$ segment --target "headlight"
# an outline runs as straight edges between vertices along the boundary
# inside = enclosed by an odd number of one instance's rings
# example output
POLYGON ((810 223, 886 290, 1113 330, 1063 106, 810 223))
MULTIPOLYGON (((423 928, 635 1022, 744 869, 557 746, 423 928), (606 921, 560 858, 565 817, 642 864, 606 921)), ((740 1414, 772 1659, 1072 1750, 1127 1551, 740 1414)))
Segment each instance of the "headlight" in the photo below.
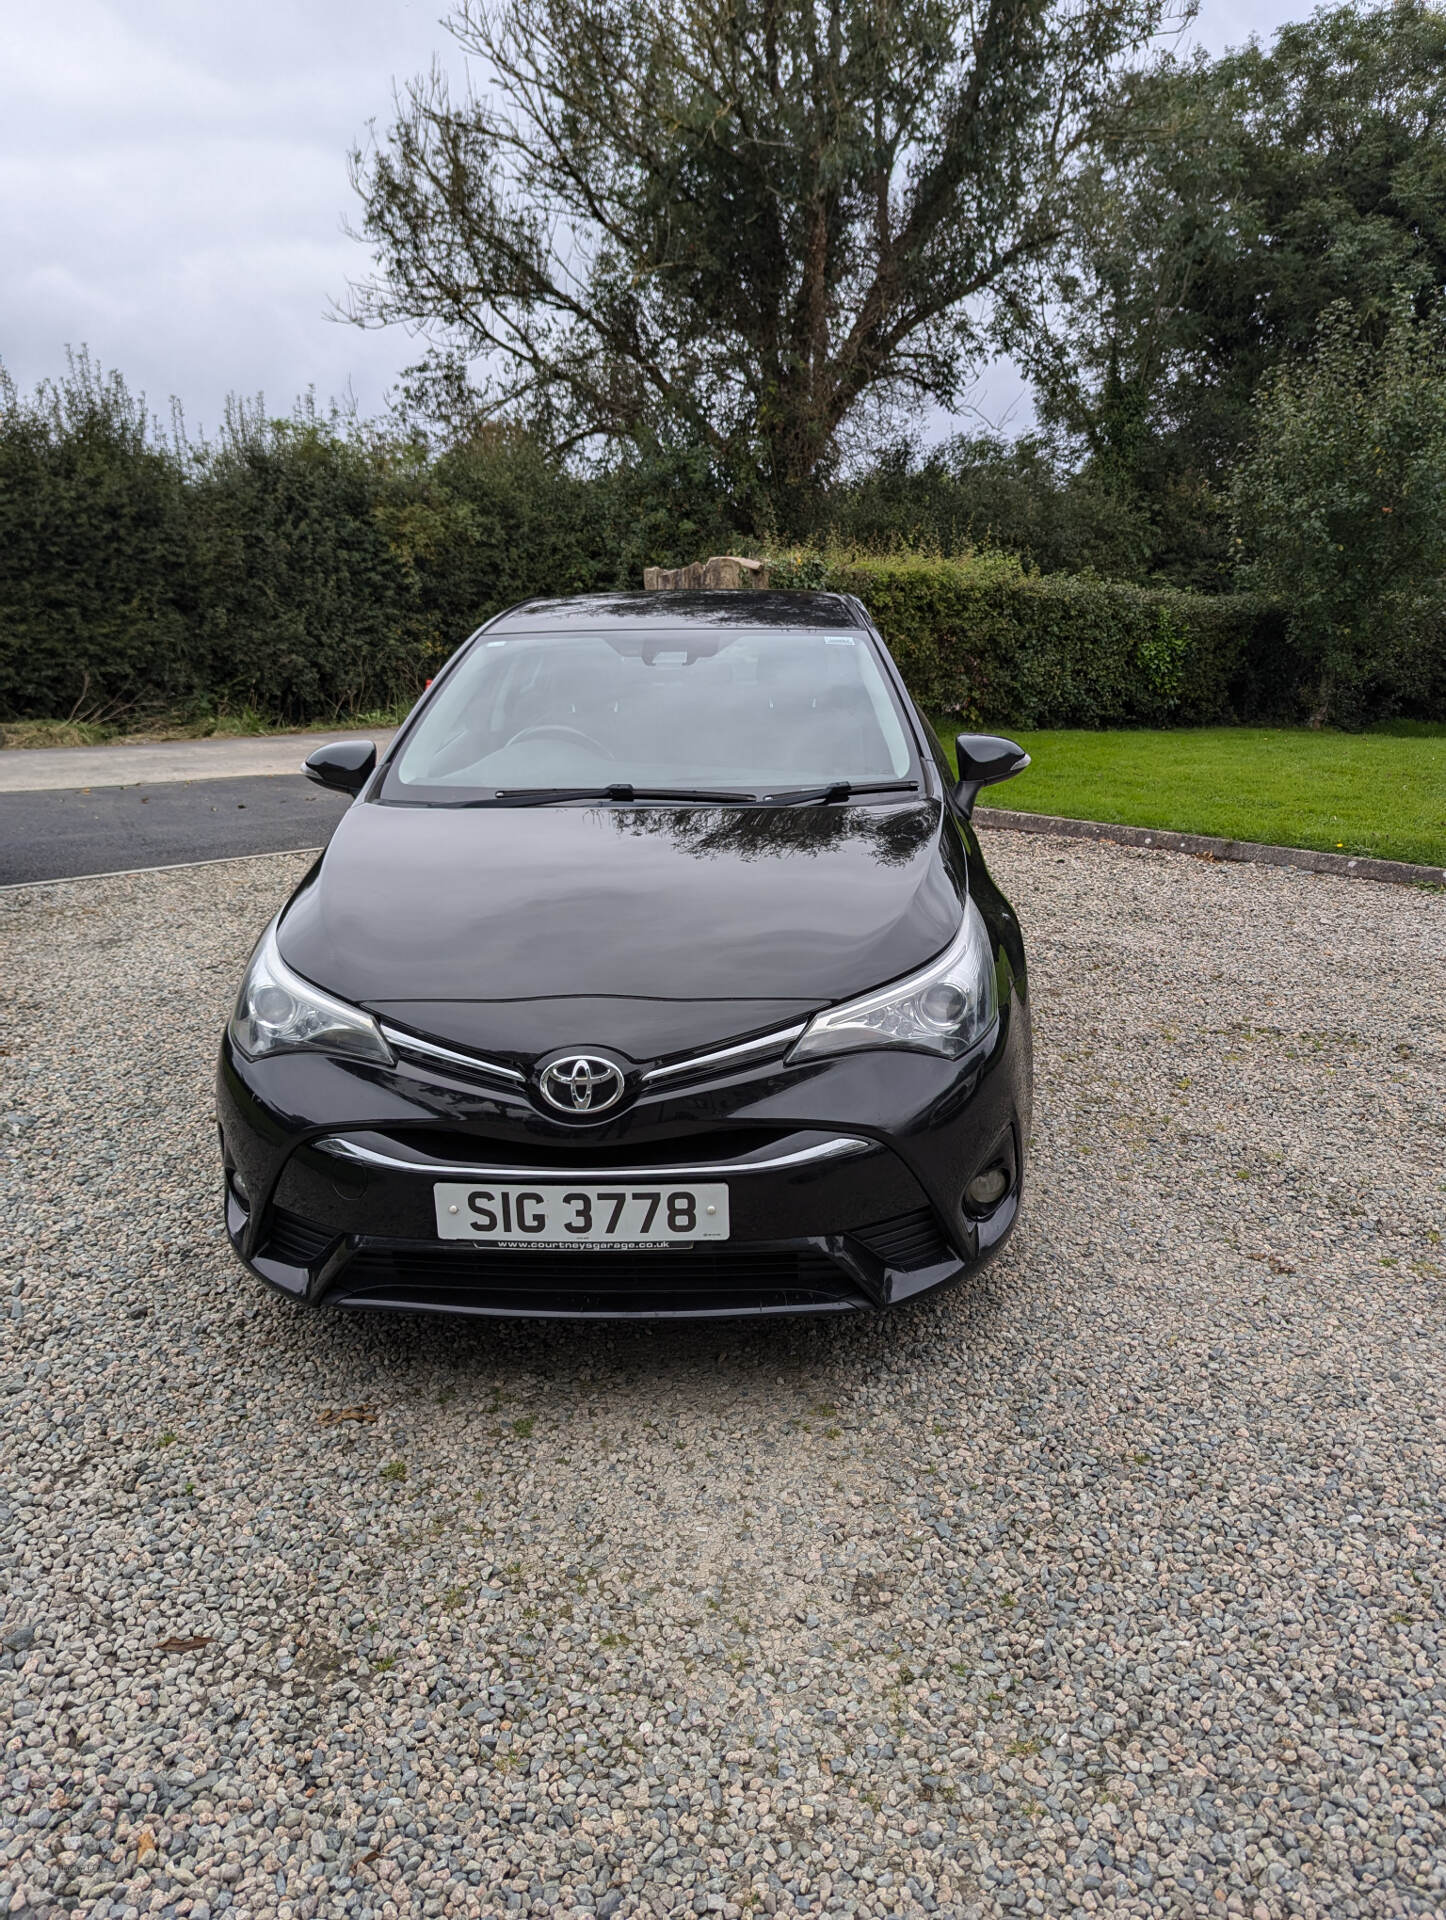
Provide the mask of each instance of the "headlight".
POLYGON ((293 973, 279 957, 274 922, 261 939, 244 977, 229 1030, 234 1043, 251 1059, 297 1050, 314 1050, 393 1065, 393 1056, 375 1020, 362 1011, 330 996, 293 973))
POLYGON ((861 1049, 912 1049, 958 1058, 990 1030, 997 1017, 997 990, 994 960, 987 929, 973 900, 967 901, 961 930, 944 954, 923 971, 868 996, 815 1016, 788 1057, 795 1060, 861 1049))

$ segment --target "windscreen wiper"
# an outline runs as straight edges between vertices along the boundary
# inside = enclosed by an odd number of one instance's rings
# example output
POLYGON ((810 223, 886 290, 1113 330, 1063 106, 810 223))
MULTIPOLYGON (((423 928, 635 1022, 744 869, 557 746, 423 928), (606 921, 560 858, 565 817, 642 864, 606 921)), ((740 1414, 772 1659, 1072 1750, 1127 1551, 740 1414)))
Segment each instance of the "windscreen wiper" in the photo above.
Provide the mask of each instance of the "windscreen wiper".
POLYGON ((713 802, 756 802, 759 796, 747 791, 636 787, 628 783, 618 783, 604 787, 576 788, 539 788, 499 790, 487 798, 469 800, 450 804, 470 808, 527 806, 557 804, 583 800, 598 800, 625 803, 652 800, 691 800, 713 802))
POLYGON ((919 782, 911 780, 855 784, 845 781, 810 789, 797 789, 763 796, 762 804, 776 806, 819 804, 841 804, 853 798, 875 794, 918 791, 919 782))

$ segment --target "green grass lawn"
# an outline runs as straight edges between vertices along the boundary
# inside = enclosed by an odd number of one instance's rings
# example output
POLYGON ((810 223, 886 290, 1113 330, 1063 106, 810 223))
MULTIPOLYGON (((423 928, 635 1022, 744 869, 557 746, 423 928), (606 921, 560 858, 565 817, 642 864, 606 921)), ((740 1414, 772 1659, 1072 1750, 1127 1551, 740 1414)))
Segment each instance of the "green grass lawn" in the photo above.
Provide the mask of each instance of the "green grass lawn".
MULTIPOLYGON (((1017 734, 1035 762, 1026 773, 981 795, 981 805, 1446 866, 1446 726, 1403 723, 1359 734, 1299 729, 1217 728, 1170 731, 1048 731, 1017 734)), ((945 724, 938 729, 952 756, 954 729, 945 724)))

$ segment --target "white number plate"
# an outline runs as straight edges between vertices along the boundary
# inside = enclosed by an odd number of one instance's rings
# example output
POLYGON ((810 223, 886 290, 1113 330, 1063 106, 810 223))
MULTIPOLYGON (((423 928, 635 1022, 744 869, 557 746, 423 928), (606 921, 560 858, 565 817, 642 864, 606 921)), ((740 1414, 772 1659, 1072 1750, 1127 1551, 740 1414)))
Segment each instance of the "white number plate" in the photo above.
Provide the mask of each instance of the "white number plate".
POLYGON ((728 1188, 722 1184, 693 1185, 620 1183, 614 1187, 589 1185, 476 1185, 448 1182, 433 1187, 439 1237, 499 1246, 556 1248, 581 1245, 606 1245, 619 1249, 729 1238, 728 1188))

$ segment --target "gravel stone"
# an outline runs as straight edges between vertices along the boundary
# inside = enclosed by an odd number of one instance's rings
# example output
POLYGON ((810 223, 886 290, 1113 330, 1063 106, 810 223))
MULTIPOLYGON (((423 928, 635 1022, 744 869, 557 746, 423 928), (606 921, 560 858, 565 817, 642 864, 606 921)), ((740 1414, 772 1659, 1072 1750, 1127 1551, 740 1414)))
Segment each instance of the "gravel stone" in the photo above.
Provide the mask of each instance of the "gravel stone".
POLYGON ((0 1319, 0 1913, 96 1918, 530 1915, 1231 1915, 1329 1920, 1446 1913, 1446 903, 1439 894, 1071 841, 1009 838, 989 849, 1030 938, 1038 1081, 1031 1187, 1015 1242, 980 1280, 890 1319, 681 1329, 482 1325, 304 1314, 244 1276, 223 1242, 211 1104, 213 1050, 249 946, 305 863, 288 857, 9 893, 0 910, 0 1291, 24 1316, 0 1319), (320 1425, 321 1412, 366 1404, 377 1420, 320 1425))

